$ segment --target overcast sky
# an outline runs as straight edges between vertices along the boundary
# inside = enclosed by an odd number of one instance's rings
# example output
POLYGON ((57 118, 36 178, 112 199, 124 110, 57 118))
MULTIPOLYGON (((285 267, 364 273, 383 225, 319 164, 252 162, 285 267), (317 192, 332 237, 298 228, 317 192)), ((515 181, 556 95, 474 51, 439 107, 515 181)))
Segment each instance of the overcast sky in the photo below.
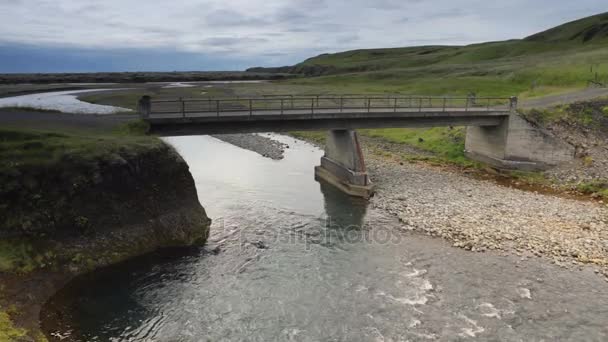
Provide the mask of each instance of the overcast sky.
MULTIPOLYGON (((487 0, 173 0, 0 0, 0 72, 38 70, 31 63, 41 63, 63 55, 55 63, 85 55, 91 61, 114 70, 149 69, 177 70, 191 69, 202 63, 197 69, 238 69, 255 65, 287 65, 320 53, 366 48, 438 44, 463 44, 523 37, 568 21, 607 11, 608 3, 604 0, 511 0, 498 2, 487 0), (42 57, 29 61, 26 57, 37 53, 42 57)), ((55 70, 41 64, 38 71, 55 70)), ((55 65, 56 70, 68 67, 55 65)))

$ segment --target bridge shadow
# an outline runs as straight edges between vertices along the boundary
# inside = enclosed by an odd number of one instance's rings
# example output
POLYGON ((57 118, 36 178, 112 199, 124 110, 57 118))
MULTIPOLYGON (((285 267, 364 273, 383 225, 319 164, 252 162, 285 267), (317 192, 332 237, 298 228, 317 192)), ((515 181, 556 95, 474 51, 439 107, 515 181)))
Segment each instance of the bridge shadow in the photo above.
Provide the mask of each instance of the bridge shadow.
POLYGON ((350 196, 328 183, 322 180, 318 180, 321 191, 324 197, 324 206, 326 214, 325 231, 325 243, 334 246, 349 244, 353 244, 364 240, 366 230, 364 221, 369 203, 366 199, 350 196))

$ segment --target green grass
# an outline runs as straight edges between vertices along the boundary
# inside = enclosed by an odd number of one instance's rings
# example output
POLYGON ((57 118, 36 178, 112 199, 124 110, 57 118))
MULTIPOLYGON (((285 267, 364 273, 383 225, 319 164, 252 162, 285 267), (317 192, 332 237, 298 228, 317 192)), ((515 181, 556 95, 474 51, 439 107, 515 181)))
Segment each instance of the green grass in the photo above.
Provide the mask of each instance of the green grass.
POLYGON ((37 263, 34 254, 34 248, 32 245, 25 242, 17 241, 8 241, 4 240, 0 242, 0 272, 21 273, 29 273, 37 267, 37 263))
POLYGON ((23 129, 0 128, 0 158, 3 162, 0 166, 0 171, 9 172, 18 166, 37 165, 49 165, 69 158, 83 160, 101 158, 112 158, 119 150, 133 153, 163 144, 160 140, 154 137, 139 134, 146 129, 145 125, 136 121, 120 128, 114 132, 104 132, 97 134, 86 132, 77 133, 73 131, 67 132, 52 132, 23 129))
POLYGON ((14 324, 11 318, 11 310, 7 310, 5 311, 0 308, 0 341, 6 341, 6 342, 19 340, 20 338, 24 338, 27 334, 26 330, 21 328, 17 328, 14 324))
POLYGON ((597 181, 587 182, 581 183, 577 185, 577 190, 585 194, 596 195, 594 196, 602 198, 608 200, 608 180, 595 180, 597 181))
POLYGON ((431 152, 439 158, 452 163, 465 166, 469 166, 473 163, 466 158, 464 152, 465 132, 465 128, 461 127, 452 128, 437 127, 428 129, 412 129, 402 128, 362 130, 361 134, 395 143, 406 144, 422 150, 431 152))
POLYGON ((293 136, 293 137, 311 142, 319 146, 324 146, 326 138, 326 132, 310 131, 300 131, 298 132, 290 132, 289 135, 293 136))
POLYGON ((603 31, 593 34, 597 28, 608 23, 607 13, 569 23, 526 39, 459 46, 426 46, 384 49, 367 49, 320 55, 306 60, 292 67, 292 72, 319 75, 323 77, 291 79, 282 83, 324 87, 329 86, 339 91, 352 92, 383 92, 431 95, 462 95, 472 91, 481 96, 520 96, 530 98, 548 95, 585 87, 589 80, 597 78, 605 83, 608 79, 608 35, 603 31))

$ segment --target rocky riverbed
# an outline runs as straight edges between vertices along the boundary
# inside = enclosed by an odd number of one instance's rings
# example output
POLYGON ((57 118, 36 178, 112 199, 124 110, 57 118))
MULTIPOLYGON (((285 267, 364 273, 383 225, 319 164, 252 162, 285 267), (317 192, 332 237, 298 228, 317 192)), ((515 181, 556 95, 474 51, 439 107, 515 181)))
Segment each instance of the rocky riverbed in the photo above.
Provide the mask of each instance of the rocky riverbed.
POLYGON ((283 155, 286 148, 290 148, 288 145, 259 134, 224 134, 222 135, 213 135, 213 137, 241 148, 255 152, 265 157, 277 160, 283 159, 283 155))
POLYGON ((455 246, 478 252, 493 250, 517 254, 523 258, 544 257, 561 266, 581 266, 585 264, 595 264, 598 272, 608 276, 608 207, 602 204, 562 198, 500 186, 492 182, 474 179, 458 174, 419 164, 413 165, 366 153, 369 173, 377 186, 377 194, 371 202, 374 206, 385 210, 399 218, 403 229, 417 231, 449 240, 455 246))

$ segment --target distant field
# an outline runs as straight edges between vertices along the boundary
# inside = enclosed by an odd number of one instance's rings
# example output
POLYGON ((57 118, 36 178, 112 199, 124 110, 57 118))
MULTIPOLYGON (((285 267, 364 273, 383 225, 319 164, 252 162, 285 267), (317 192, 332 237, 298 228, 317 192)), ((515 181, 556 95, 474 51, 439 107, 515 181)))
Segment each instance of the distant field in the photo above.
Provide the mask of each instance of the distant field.
POLYGON ((164 88, 157 86, 140 87, 135 86, 131 89, 121 91, 86 94, 79 96, 80 100, 91 103, 96 104, 116 106, 136 110, 138 101, 142 96, 147 95, 156 98, 180 98, 178 97, 190 98, 223 96, 228 92, 223 86, 215 86, 210 88, 202 85, 193 87, 173 88, 164 88))
POLYGON ((193 71, 191 72, 118 72, 96 73, 70 73, 36 74, 0 74, 0 84, 43 84, 66 83, 134 83, 157 82, 190 82, 213 81, 246 80, 272 80, 288 78, 290 75, 275 73, 263 73, 236 71, 216 72, 193 71))

